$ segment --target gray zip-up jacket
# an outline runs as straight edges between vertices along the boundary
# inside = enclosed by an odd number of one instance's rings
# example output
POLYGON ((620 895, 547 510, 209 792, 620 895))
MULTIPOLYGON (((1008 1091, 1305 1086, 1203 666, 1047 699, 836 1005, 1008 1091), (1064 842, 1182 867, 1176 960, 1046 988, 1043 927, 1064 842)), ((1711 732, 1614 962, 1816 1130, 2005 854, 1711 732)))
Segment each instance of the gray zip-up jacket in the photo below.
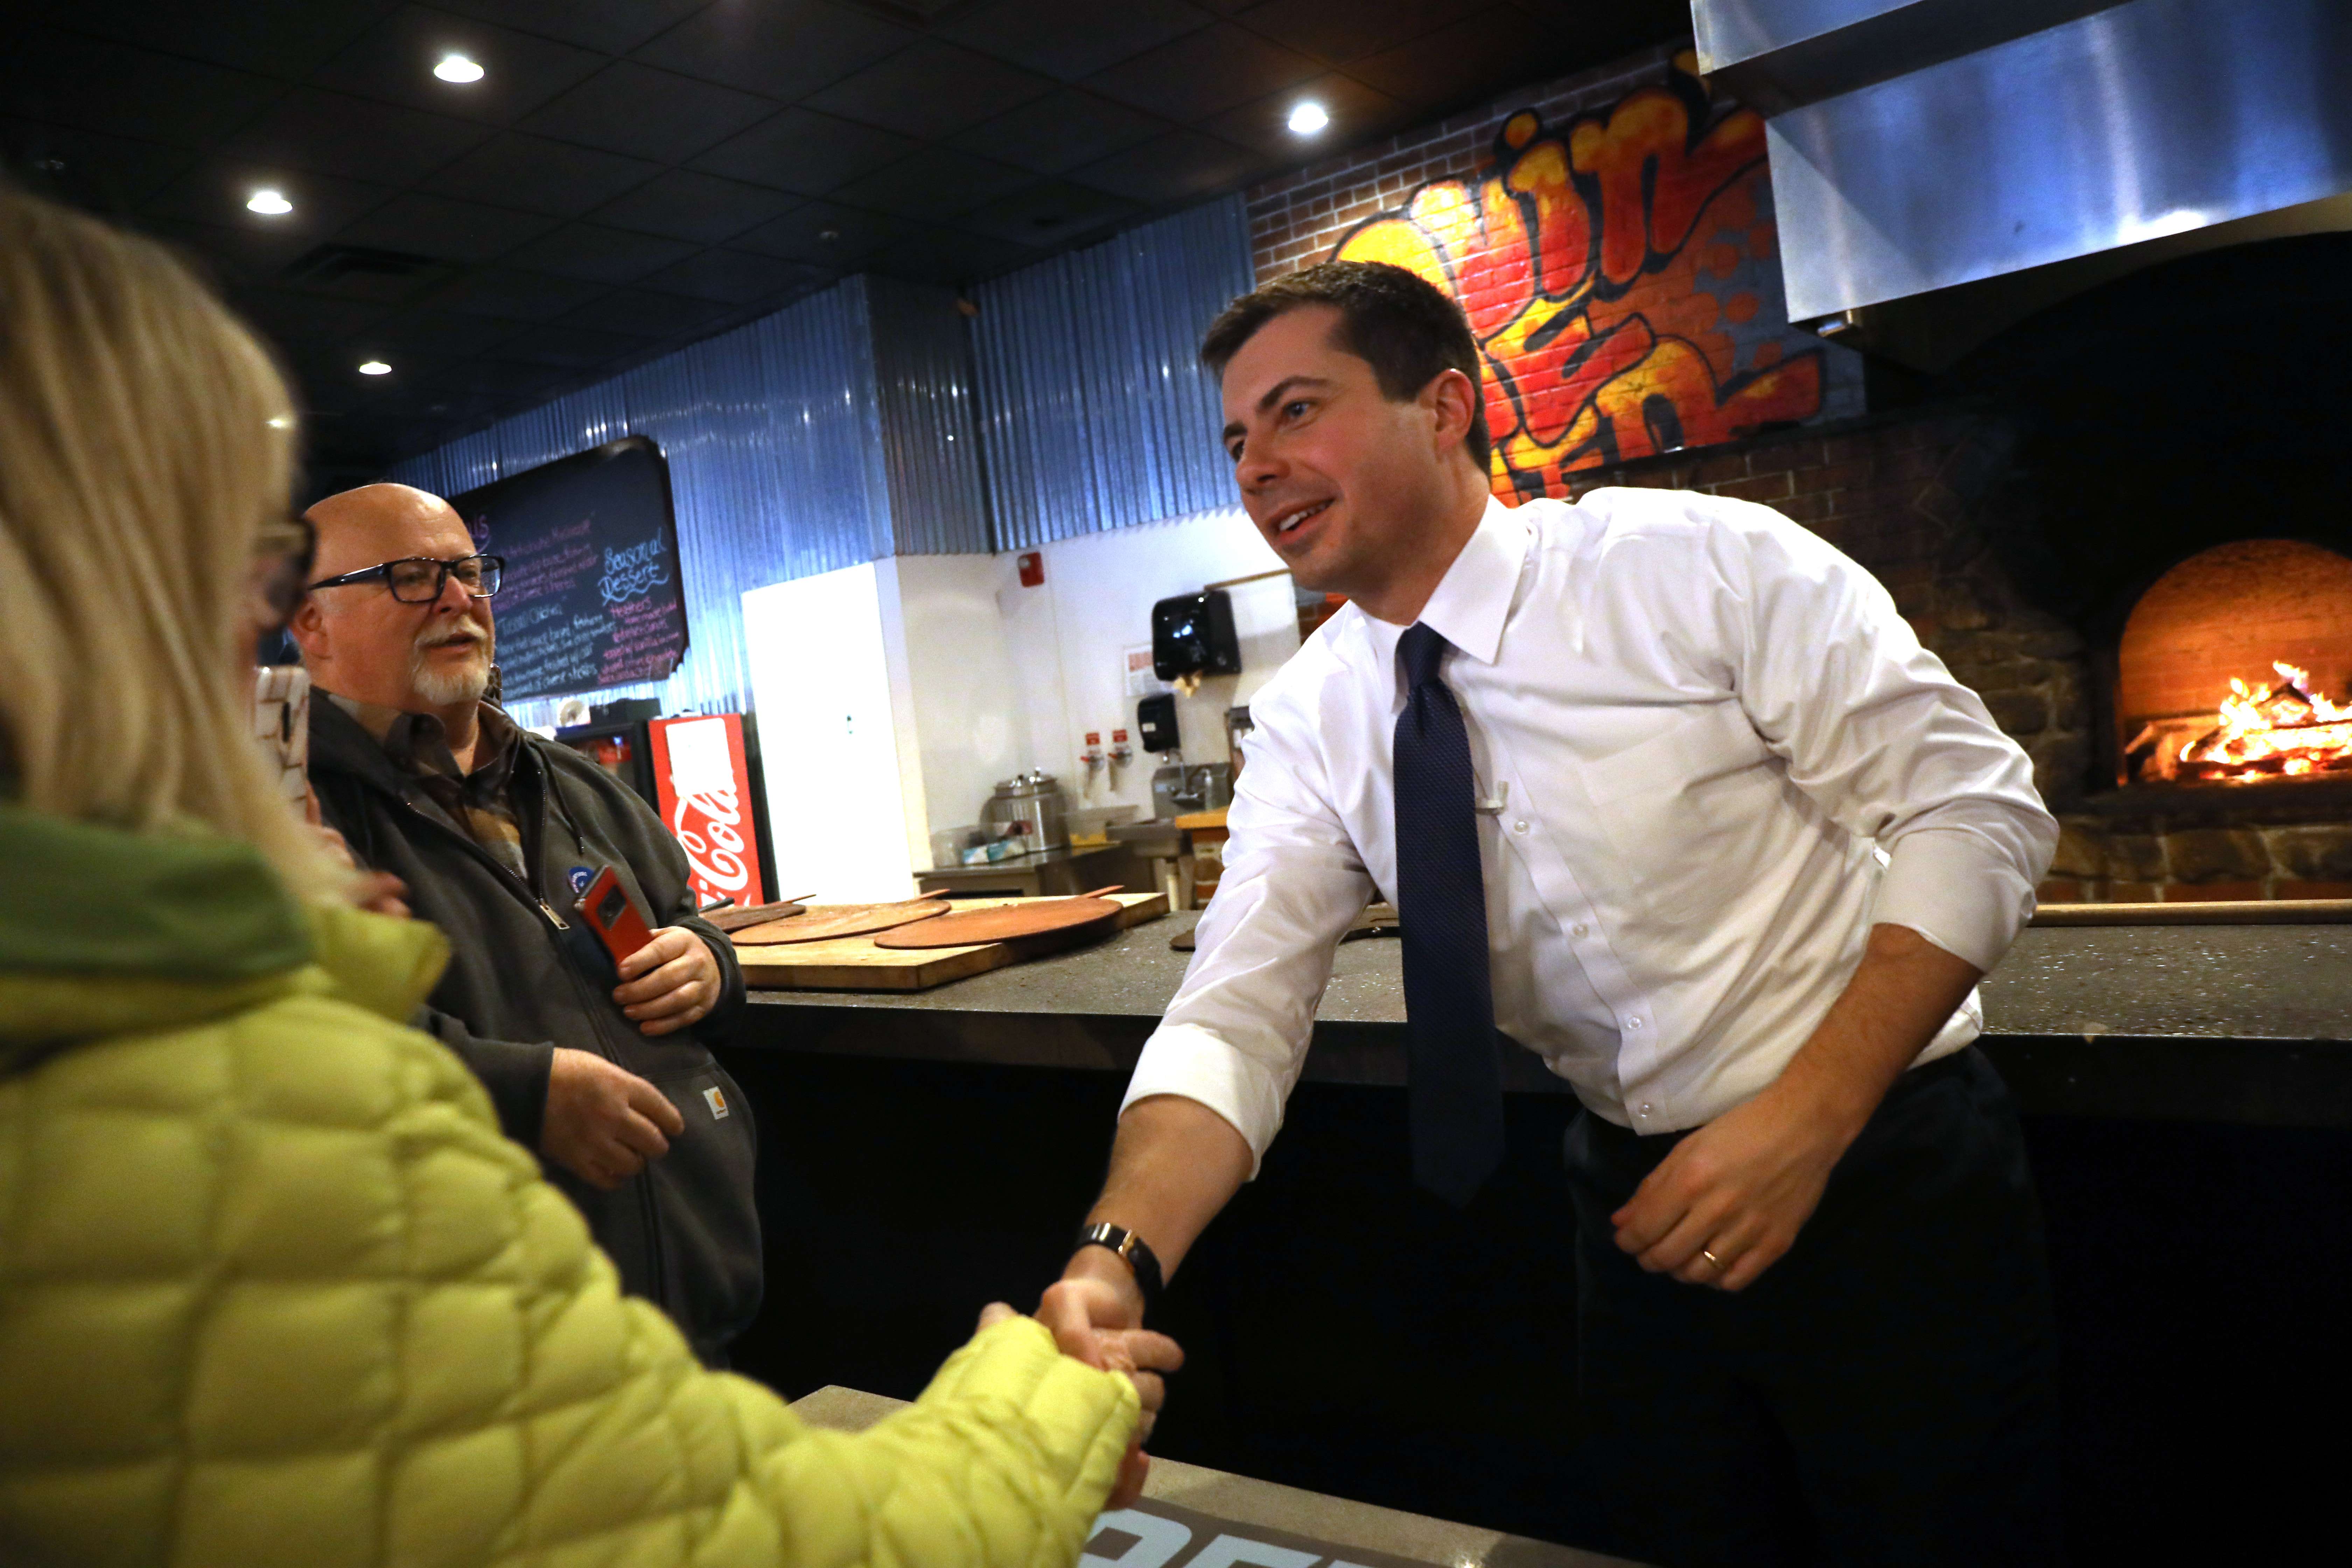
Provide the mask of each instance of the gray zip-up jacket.
POLYGON ((703 1042, 722 1037, 745 1009, 742 976, 726 935, 696 916, 687 858, 654 812, 623 783, 569 748, 524 731, 509 784, 530 878, 527 882, 457 829, 357 720, 323 697, 310 704, 310 778, 323 815, 364 865, 400 876, 415 916, 437 924, 449 938, 453 959, 417 1022, 461 1056, 487 1086, 507 1135, 537 1151, 554 1047, 592 1050, 652 1082, 677 1107, 687 1129, 643 1173, 607 1194, 550 1164, 546 1173, 580 1206, 598 1244, 615 1260, 625 1288, 667 1310, 706 1362, 721 1362, 725 1346, 758 1311, 763 1267, 753 1184, 757 1139, 751 1106, 703 1042), (718 1005, 693 1028, 648 1039, 610 998, 618 978, 610 957, 573 911, 572 873, 610 866, 647 925, 690 928, 712 948, 725 985, 718 1005))

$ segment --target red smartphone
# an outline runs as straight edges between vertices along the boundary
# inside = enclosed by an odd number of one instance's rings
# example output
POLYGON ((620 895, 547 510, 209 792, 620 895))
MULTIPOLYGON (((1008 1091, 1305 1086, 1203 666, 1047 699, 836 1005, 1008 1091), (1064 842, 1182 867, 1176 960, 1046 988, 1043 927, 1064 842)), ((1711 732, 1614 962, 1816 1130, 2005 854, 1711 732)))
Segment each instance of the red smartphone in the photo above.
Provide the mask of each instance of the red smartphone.
POLYGON ((608 865, 600 871, 578 900, 577 911, 607 949, 616 964, 652 941, 652 931, 635 910, 613 868, 608 865))

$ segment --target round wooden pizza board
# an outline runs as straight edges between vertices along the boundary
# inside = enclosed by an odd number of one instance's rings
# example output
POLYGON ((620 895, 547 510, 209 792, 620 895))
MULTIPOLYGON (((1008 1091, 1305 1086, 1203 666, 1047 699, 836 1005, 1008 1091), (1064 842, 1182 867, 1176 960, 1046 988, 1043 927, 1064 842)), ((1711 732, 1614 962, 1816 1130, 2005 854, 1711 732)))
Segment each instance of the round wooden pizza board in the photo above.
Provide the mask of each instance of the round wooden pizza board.
POLYGON ((708 914, 703 918, 722 931, 730 932, 799 915, 806 908, 803 900, 789 900, 781 901, 718 910, 708 914))
POLYGON ((739 946, 774 946, 864 935, 944 917, 950 905, 944 900, 916 900, 882 904, 817 906, 802 914, 731 932, 731 941, 739 946))
POLYGON ((1072 931, 1117 918, 1122 907, 1097 895, 1118 889, 1113 887, 1072 898, 1022 902, 948 914, 889 931, 876 938, 876 946, 892 949, 922 949, 977 945, 1072 931))

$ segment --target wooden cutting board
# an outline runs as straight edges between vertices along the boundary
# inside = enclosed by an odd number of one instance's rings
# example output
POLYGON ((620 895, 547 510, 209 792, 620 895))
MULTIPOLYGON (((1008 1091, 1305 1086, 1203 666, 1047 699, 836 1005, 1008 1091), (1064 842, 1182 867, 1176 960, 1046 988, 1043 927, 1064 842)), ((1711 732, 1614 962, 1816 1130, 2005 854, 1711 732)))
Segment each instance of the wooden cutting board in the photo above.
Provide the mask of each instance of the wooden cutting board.
POLYGON ((864 936, 948 913, 951 906, 944 900, 903 900, 890 903, 813 906, 796 916, 751 926, 730 933, 730 940, 739 947, 796 943, 864 936))
MULTIPOLYGON (((883 949, 869 936, 786 945, 738 945, 738 957, 748 984, 751 988, 916 992, 1024 961, 1058 945, 1055 937, 927 950, 883 949)), ((1109 929, 1123 929, 1166 914, 1167 899, 1160 893, 1114 893, 1105 899, 1119 907, 1109 929)), ((973 899, 953 900, 959 909, 1064 900, 973 899)), ((1092 932, 1084 927, 1074 932, 1074 941, 1083 941, 1092 932)))

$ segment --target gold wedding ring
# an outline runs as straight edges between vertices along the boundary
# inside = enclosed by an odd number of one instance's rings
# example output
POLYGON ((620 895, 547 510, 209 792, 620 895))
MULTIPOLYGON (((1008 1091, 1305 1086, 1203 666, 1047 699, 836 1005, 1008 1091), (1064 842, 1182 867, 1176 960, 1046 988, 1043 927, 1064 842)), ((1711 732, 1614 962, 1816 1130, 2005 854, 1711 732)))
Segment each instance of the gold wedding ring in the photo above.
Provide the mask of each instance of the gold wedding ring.
POLYGON ((1719 1272, 1725 1269, 1726 1266, 1711 1250, 1702 1247, 1700 1255, 1719 1272))

